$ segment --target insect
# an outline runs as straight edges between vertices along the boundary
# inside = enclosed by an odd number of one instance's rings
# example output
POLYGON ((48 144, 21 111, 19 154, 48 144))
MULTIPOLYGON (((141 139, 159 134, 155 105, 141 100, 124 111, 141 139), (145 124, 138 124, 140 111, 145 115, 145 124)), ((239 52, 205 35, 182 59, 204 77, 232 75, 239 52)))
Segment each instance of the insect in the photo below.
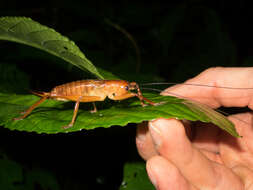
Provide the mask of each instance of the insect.
POLYGON ((29 115, 34 109, 47 99, 53 99, 61 101, 75 101, 74 113, 71 122, 67 125, 62 128, 68 128, 73 126, 76 118, 80 102, 92 102, 94 109, 90 111, 93 113, 98 111, 94 102, 99 101, 103 101, 107 98, 114 100, 122 100, 134 97, 138 97, 140 101, 142 106, 146 105, 144 101, 148 102, 151 106, 156 104, 154 103, 143 96, 139 87, 136 82, 130 82, 123 80, 81 80, 79 81, 72 82, 57 86, 50 91, 52 92, 40 92, 32 91, 32 93, 36 95, 41 97, 41 99, 32 105, 29 109, 25 111, 23 115, 17 118, 14 118, 14 120, 19 120, 23 119, 29 115))

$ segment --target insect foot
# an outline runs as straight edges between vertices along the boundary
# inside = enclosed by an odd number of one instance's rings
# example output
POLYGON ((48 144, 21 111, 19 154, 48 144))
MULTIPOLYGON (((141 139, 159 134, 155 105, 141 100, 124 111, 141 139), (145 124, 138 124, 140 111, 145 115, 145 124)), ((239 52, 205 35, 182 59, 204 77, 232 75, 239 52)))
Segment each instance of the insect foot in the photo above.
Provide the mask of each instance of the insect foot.
POLYGON ((23 115, 27 112, 25 111, 19 113, 22 115, 23 115))
POLYGON ((22 120, 24 118, 20 117, 16 117, 18 118, 14 118, 11 120, 17 121, 18 120, 22 120))
POLYGON ((164 100, 163 102, 155 103, 154 106, 157 106, 162 105, 166 103, 164 100))
POLYGON ((96 113, 98 111, 96 110, 90 110, 90 113, 96 113))
POLYGON ((62 126, 63 129, 67 129, 73 127, 73 124, 70 124, 66 126, 62 126))

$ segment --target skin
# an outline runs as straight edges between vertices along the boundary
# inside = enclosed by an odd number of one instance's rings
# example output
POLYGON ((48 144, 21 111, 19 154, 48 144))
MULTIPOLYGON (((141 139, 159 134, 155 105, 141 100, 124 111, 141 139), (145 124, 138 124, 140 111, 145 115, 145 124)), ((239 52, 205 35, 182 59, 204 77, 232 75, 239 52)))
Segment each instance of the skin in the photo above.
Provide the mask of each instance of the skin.
MULTIPOLYGON (((139 154, 146 160, 146 167, 150 180, 158 190, 243 190, 253 190, 253 128, 252 121, 253 117, 251 113, 243 113, 227 117, 235 124, 237 132, 244 138, 236 138, 209 124, 198 124, 207 126, 194 126, 194 128, 187 122, 183 123, 175 119, 158 119, 151 121, 147 124, 144 123, 138 126, 137 133, 136 142, 139 154)), ((212 88, 181 85, 176 85, 162 92, 163 95, 177 94, 208 105, 213 108, 217 108, 221 106, 230 107, 243 107, 248 106, 252 111, 253 107, 253 90, 235 90, 211 87, 212 88)), ((185 82, 190 83, 209 85, 212 86, 224 86, 245 88, 249 87, 253 88, 253 68, 211 68, 203 72, 196 77, 185 82)))

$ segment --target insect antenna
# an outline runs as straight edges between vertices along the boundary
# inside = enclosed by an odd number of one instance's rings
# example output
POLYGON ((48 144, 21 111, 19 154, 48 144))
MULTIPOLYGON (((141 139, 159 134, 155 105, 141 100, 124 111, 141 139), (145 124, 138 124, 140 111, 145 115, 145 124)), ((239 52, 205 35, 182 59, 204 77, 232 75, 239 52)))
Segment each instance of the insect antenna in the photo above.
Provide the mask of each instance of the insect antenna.
POLYGON ((168 82, 154 82, 150 83, 144 83, 139 86, 144 86, 159 85, 181 85, 196 86, 204 87, 215 88, 231 89, 234 90, 253 90, 253 88, 249 87, 235 87, 223 86, 219 86, 207 85, 203 84, 189 83, 184 83, 168 82))
MULTIPOLYGON (((170 95, 173 96, 187 100, 201 104, 204 104, 200 102, 184 96, 177 94, 178 93, 167 92, 169 96, 170 95)), ((164 90, 159 89, 151 88, 142 87, 141 89, 145 90, 149 90, 158 92, 162 92, 164 90)), ((219 109, 214 109, 218 112, 226 116, 227 116, 231 115, 219 109)), ((232 117, 236 119, 241 122, 246 123, 244 124, 250 125, 249 123, 233 115, 232 117)), ((253 89, 253 88, 237 88, 227 87, 227 89, 239 89, 243 90, 245 89, 250 90, 248 89, 253 89)), ((205 104, 204 105, 209 107, 209 105, 205 104)), ((194 84, 188 84, 191 85, 196 85, 194 84)), ((207 87, 214 87, 210 85, 210 86, 207 87)), ((172 83, 175 84, 179 84, 177 83, 172 83)), ((204 85, 199 85, 202 86, 206 86, 204 85)), ((154 84, 156 83, 152 83, 152 85, 154 84)), ((151 84, 150 82, 149 84, 151 84)))
POLYGON ((145 90, 149 90, 159 92, 163 91, 159 89, 151 88, 141 87, 141 89, 145 90))
MULTIPOLYGON (((188 97, 185 97, 181 95, 175 93, 169 92, 165 92, 169 95, 176 96, 176 97, 185 99, 190 100, 188 97)), ((142 87, 141 89, 145 90, 149 90, 158 92, 162 92, 164 90, 159 89, 151 88, 142 87)), ((191 101, 193 101, 192 99, 191 101)))

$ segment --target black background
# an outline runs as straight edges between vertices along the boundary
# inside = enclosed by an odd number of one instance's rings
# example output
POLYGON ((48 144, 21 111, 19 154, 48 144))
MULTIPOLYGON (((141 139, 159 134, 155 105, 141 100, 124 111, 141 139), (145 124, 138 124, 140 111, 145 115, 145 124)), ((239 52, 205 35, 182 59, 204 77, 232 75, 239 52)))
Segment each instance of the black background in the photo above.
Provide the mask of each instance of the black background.
MULTIPOLYGON (((38 1, 19 1, 10 0, 0 2, 0 16, 26 16, 52 28, 73 40, 93 63, 94 65, 105 69, 127 80, 136 81, 140 83, 160 81, 175 82, 181 82, 196 75, 205 69, 216 66, 251 66, 252 53, 252 20, 251 1, 207 0, 169 1, 153 1, 149 2, 143 1, 68 1, 64 0, 38 1), (140 53, 141 63, 137 62, 138 56, 132 43, 126 35, 105 21, 109 20, 115 25, 119 26, 133 36, 140 53)), ((98 129, 90 131, 67 134, 50 135, 10 131, 1 127, 0 132, 0 150, 10 158, 28 167, 37 167, 44 168, 55 174, 62 189, 117 189, 121 182, 122 176, 122 166, 127 161, 140 160, 135 147, 135 124, 128 127, 113 127, 109 129, 98 129)), ((47 54, 29 47, 13 43, 0 41, 0 64, 16 65, 18 69, 25 73, 29 80, 29 88, 46 91, 59 84, 74 80, 92 77, 76 68, 71 68, 67 65, 61 66, 61 61, 47 54)), ((7 87, 6 91, 18 93, 24 91, 7 87)))

